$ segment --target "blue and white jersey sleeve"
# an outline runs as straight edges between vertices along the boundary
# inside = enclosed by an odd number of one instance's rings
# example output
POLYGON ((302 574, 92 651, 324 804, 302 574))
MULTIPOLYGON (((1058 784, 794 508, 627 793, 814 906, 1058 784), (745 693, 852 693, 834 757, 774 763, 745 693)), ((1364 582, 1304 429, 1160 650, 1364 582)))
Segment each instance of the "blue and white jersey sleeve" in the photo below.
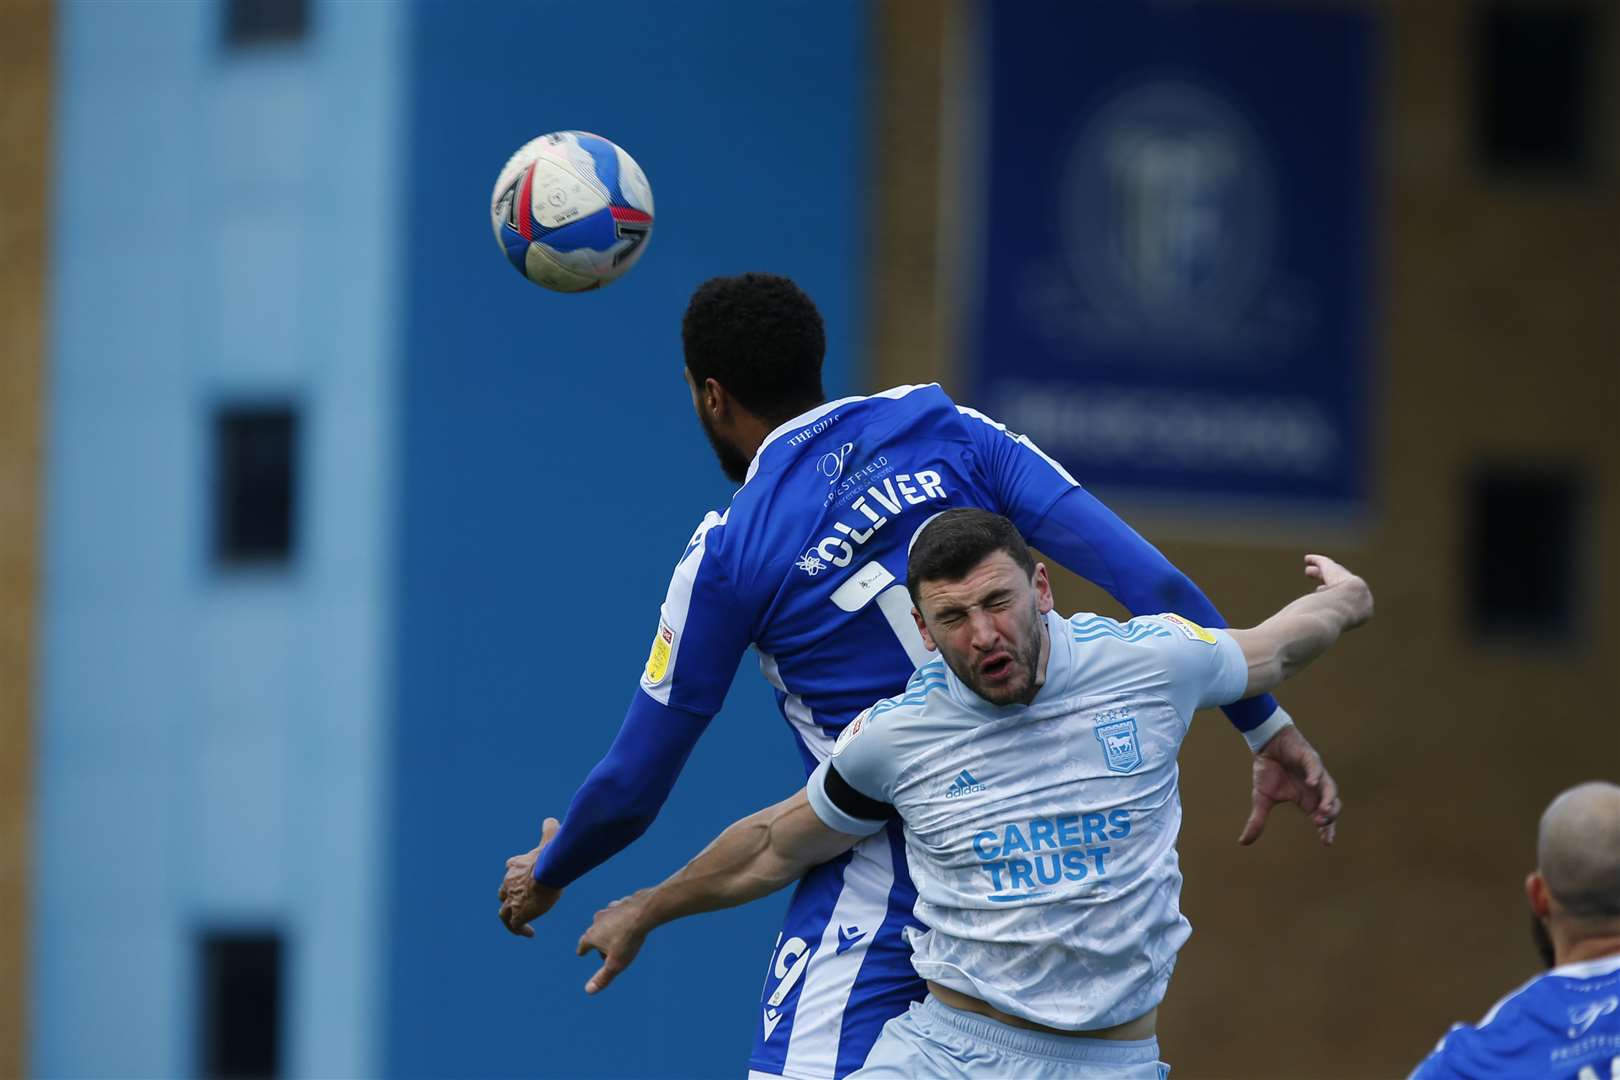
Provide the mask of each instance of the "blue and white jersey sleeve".
POLYGON ((1136 640, 1149 647, 1161 681, 1159 692, 1186 722, 1198 709, 1225 705, 1240 698, 1247 687, 1248 667, 1241 648, 1233 638, 1223 630, 1206 628, 1177 614, 1138 617, 1123 625, 1127 635, 1148 626, 1162 632, 1147 634, 1136 640))
POLYGON ((843 731, 834 745, 831 756, 819 764, 806 785, 808 801, 822 823, 835 830, 852 835, 866 836, 881 831, 896 812, 891 802, 896 760, 894 748, 887 745, 881 734, 872 730, 872 710, 867 710, 856 717, 843 731))
POLYGON ((659 623, 640 682, 641 689, 658 703, 706 717, 720 710, 742 657, 752 640, 754 615, 737 584, 725 550, 727 514, 708 513, 694 534, 674 571, 660 614, 659 623))
POLYGON ((1032 533, 1057 501, 1080 485, 1064 467, 1048 456, 1026 436, 1012 433, 1002 424, 969 407, 958 405, 957 409, 966 421, 966 427, 989 486, 999 504, 995 509, 1009 518, 1026 537, 1032 533))

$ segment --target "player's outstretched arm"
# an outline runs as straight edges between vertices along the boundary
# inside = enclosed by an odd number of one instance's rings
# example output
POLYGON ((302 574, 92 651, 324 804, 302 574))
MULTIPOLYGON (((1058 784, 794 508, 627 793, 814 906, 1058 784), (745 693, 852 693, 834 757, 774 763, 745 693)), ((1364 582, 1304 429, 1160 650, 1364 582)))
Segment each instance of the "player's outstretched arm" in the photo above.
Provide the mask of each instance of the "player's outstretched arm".
POLYGON ((603 955, 603 964, 584 986, 592 995, 605 987, 634 960, 647 934, 666 923, 686 916, 736 906, 767 895, 802 877, 806 871, 854 847, 863 838, 833 830, 820 821, 802 790, 789 799, 733 824, 681 870, 655 888, 642 890, 599 911, 577 945, 577 954, 582 956, 594 949, 603 955))
POLYGON ((1326 556, 1306 555, 1306 575, 1321 582, 1313 592, 1300 597, 1254 628, 1227 631, 1242 649, 1248 665, 1248 681, 1244 696, 1267 692, 1293 676, 1331 647, 1344 632, 1362 625, 1373 616, 1373 596, 1364 580, 1326 556))

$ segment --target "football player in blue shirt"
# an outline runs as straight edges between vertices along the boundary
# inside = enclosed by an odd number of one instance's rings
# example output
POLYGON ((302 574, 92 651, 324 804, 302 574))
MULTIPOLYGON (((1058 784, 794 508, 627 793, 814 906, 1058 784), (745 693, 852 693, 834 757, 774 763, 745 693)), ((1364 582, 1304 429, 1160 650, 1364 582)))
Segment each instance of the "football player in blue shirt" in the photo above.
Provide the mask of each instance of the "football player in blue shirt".
MULTIPOLYGON (((871 396, 825 401, 820 374, 826 339, 818 310, 792 281, 772 274, 745 274, 700 285, 682 321, 683 346, 693 406, 726 474, 741 485, 724 512, 706 514, 677 562, 640 684, 612 746, 575 795, 560 826, 548 818, 538 848, 509 860, 500 915, 510 931, 525 936, 566 886, 641 836, 660 809, 695 744, 723 702, 744 653, 753 647, 808 773, 827 757, 838 734, 863 708, 902 689, 914 668, 931 657, 916 628, 904 581, 909 543, 931 517, 951 507, 980 507, 1009 517, 1032 546, 1108 591, 1131 613, 1175 612, 1208 627, 1226 624, 1192 582, 1026 438, 951 399, 936 385, 897 387, 871 396)), ((884 1023, 924 996, 904 938, 916 899, 898 826, 890 828, 806 876, 796 889, 768 970, 750 1069, 762 1076, 840 1077, 860 1066, 884 1023)), ((1277 802, 1298 802, 1329 844, 1340 807, 1334 782, 1284 711, 1268 694, 1228 706, 1227 715, 1254 752, 1252 809, 1239 841, 1253 842, 1277 802)))
POLYGON ((1537 867, 1525 883, 1537 947, 1548 970, 1498 1002, 1477 1025, 1456 1024, 1412 1074, 1411 1080, 1481 1080, 1536 1077, 1551 1080, 1613 1080, 1620 1077, 1620 785, 1593 781, 1561 793, 1544 812, 1538 832, 1537 867))

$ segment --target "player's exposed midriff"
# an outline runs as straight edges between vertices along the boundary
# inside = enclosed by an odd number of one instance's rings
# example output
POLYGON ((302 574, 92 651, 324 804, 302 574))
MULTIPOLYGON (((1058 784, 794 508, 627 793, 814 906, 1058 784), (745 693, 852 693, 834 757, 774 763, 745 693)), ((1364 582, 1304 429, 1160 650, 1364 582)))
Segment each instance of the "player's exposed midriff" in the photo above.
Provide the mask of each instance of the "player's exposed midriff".
POLYGON ((1138 1017, 1120 1024, 1105 1028, 1088 1030, 1067 1030, 1044 1025, 1007 1013, 980 999, 957 991, 930 980, 926 984, 930 993, 942 1003, 956 1009, 981 1015, 1011 1026, 1061 1036, 1113 1040, 1140 1040, 1154 1037, 1156 1033, 1156 1007, 1138 1017))

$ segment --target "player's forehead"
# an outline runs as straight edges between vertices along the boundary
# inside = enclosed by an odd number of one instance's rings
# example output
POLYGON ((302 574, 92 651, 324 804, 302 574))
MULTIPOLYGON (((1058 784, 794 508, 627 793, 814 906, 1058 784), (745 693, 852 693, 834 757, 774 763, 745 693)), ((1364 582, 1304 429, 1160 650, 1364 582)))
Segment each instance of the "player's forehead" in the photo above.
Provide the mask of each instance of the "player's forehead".
POLYGON ((989 554, 960 579, 924 579, 918 583, 920 604, 926 612, 975 606, 990 596, 1011 590, 1016 591, 1030 587, 1029 575, 1006 552, 996 551, 989 554))

